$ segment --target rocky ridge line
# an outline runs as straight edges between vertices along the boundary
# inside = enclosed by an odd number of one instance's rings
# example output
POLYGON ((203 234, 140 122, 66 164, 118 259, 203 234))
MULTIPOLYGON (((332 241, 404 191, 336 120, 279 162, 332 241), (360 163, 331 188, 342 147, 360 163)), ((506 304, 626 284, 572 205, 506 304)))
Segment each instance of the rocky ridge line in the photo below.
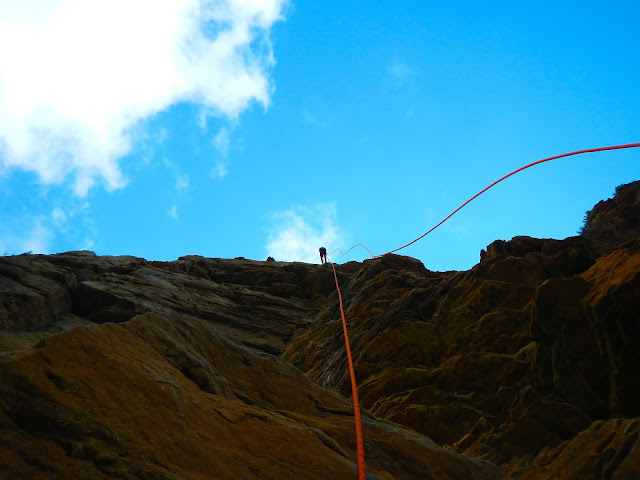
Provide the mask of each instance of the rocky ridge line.
MULTIPOLYGON (((98 257, 88 251, 51 255, 0 257, 0 472, 7 478, 298 478, 354 478, 355 445, 345 355, 332 270, 318 265, 184 257, 174 262, 150 262, 136 257, 98 257)), ((616 189, 616 196, 593 207, 582 235, 561 240, 522 237, 491 243, 483 253, 480 263, 467 272, 431 272, 415 259, 396 255, 338 266, 365 420, 365 451, 371 479, 412 478, 632 479, 640 476, 638 428, 640 391, 637 386, 640 303, 640 181, 616 189)))

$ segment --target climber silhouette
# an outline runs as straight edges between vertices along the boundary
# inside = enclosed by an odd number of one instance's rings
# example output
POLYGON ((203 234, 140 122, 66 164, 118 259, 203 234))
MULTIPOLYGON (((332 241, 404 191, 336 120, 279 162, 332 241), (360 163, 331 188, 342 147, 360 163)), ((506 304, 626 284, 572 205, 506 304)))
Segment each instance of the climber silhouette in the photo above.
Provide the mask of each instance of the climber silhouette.
POLYGON ((321 263, 326 263, 327 261, 326 254, 327 256, 326 248, 324 247, 320 247, 319 250, 320 255, 321 263))

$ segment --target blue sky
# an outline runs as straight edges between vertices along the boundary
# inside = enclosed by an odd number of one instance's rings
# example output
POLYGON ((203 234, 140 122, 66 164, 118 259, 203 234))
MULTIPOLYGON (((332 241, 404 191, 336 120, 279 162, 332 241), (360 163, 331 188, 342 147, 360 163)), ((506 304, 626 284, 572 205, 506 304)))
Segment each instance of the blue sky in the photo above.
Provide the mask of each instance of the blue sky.
MULTIPOLYGON (((180 0, 166 6, 148 0, 101 2, 69 0, 32 1, 0 3, 0 253, 53 253, 87 248, 101 255, 133 255, 152 260, 172 260, 190 253, 210 257, 318 261, 317 247, 345 249, 362 242, 376 255, 404 245, 429 229, 474 194, 513 169, 542 158, 576 150, 640 141, 640 3, 632 1, 604 2, 332 2, 265 0, 180 0)), ((477 263, 480 250, 494 240, 521 235, 561 238, 576 234, 586 210, 611 195, 617 185, 640 179, 640 148, 570 157, 533 167, 492 188, 427 237, 399 253, 419 258, 431 270, 467 269, 477 263)), ((345 257, 333 255, 336 262, 368 258, 366 251, 357 247, 345 257)))

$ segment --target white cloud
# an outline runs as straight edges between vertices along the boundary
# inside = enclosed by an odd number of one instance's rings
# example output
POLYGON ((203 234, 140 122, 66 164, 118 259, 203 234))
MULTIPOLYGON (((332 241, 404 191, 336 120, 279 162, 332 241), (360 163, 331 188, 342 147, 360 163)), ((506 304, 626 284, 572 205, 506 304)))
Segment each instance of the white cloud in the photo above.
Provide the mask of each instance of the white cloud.
POLYGON ((189 175, 182 173, 179 167, 174 164, 168 159, 165 157, 162 161, 163 165, 171 172, 175 180, 175 188, 173 196, 173 204, 166 212, 168 216, 175 220, 178 220, 178 208, 176 203, 189 197, 188 192, 190 181, 189 175))
POLYGON ((92 218, 91 205, 85 200, 72 197, 71 193, 62 187, 52 187, 40 188, 35 185, 20 185, 27 191, 22 193, 17 207, 6 202, 4 206, 5 214, 0 222, 0 253, 18 254, 25 251, 33 251, 33 253, 47 253, 83 249, 96 244, 100 235, 92 218))
POLYGON ((230 124, 225 126, 220 129, 213 139, 213 144, 218 151, 221 157, 216 162, 210 173, 212 177, 221 180, 228 174, 229 159, 229 155, 232 151, 235 152, 242 151, 243 149, 242 141, 232 136, 237 122, 230 122, 230 124))
POLYGON ((179 194, 183 192, 188 189, 190 183, 190 179, 188 175, 184 174, 177 174, 176 179, 176 190, 179 194))
POLYGON ((68 229, 68 215, 59 207, 55 207, 52 213, 52 219, 55 226, 60 230, 64 232, 68 229))
POLYGON ((222 127, 214 139, 214 144, 216 148, 225 159, 228 155, 231 141, 229 129, 226 127, 222 127))
POLYGON ((208 119, 210 115, 210 113, 205 109, 201 109, 198 116, 198 124, 200 128, 203 132, 207 131, 208 127, 208 119))
POLYGON ((51 213, 50 219, 47 223, 53 233, 58 233, 62 235, 66 242, 70 242, 70 248, 74 249, 89 250, 95 245, 95 237, 97 237, 97 231, 90 215, 90 204, 85 201, 80 201, 68 200, 64 209, 57 205, 51 213))
POLYGON ((175 191, 176 195, 181 196, 187 191, 190 184, 190 179, 189 175, 182 173, 179 167, 178 167, 167 158, 166 157, 162 159, 162 164, 168 168, 171 172, 175 179, 175 191))
POLYGON ((92 237, 91 236, 87 236, 87 238, 86 236, 81 244, 80 249, 81 250, 87 250, 91 251, 95 246, 96 244, 92 237))
POLYGON ((49 229, 43 225, 42 221, 38 220, 35 223, 28 237, 22 242, 22 249, 27 252, 40 253, 48 253, 48 249, 47 244, 52 235, 49 229))
POLYGON ((212 169, 210 173, 212 177, 221 180, 227 175, 228 171, 227 163, 224 161, 220 161, 216 163, 216 164, 212 169))
POLYGON ((67 217, 63 210, 59 207, 56 207, 52 212, 52 219, 56 222, 63 223, 67 221, 67 217))
POLYGON ((280 261, 300 261, 310 263, 319 263, 319 257, 318 250, 322 245, 331 250, 341 242, 341 233, 336 225, 336 207, 335 203, 309 207, 298 207, 274 213, 272 218, 275 225, 270 229, 266 247, 267 255, 271 256, 280 261))
POLYGON ((17 254, 27 252, 48 254, 49 250, 48 244, 52 236, 52 232, 45 224, 45 219, 41 217, 37 217, 30 220, 31 225, 24 235, 10 234, 0 239, 0 254, 17 254))
POLYGON ((180 101, 197 102, 210 114, 234 119, 255 100, 267 107, 272 89, 267 74, 274 61, 268 36, 270 27, 281 18, 286 0, 183 0, 168 2, 145 0, 114 0, 107 2, 84 0, 24 0, 17 2, 0 2, 0 64, 0 170, 19 168, 37 173, 44 183, 60 183, 69 175, 74 176, 74 191, 84 196, 97 180, 110 189, 122 187, 126 182, 117 163, 132 148, 130 130, 140 121, 180 101))

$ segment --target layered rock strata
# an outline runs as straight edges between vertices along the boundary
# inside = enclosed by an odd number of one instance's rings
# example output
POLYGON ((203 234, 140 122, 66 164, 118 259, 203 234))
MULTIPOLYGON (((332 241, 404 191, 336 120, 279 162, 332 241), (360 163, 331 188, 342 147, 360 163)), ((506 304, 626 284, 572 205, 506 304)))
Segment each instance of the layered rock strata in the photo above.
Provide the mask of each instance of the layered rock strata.
MULTIPOLYGON (((355 443, 349 381, 333 273, 329 267, 296 263, 214 259, 192 256, 169 262, 150 262, 136 257, 99 257, 87 251, 52 255, 25 255, 0 258, 0 477, 10 479, 66 479, 355 478, 355 443)), ((561 240, 521 237, 489 244, 478 265, 466 272, 431 272, 419 260, 397 255, 337 266, 364 415, 365 451, 370 479, 501 479, 630 479, 639 478, 640 264, 640 181, 617 188, 616 196, 595 206, 581 235, 561 240)))

